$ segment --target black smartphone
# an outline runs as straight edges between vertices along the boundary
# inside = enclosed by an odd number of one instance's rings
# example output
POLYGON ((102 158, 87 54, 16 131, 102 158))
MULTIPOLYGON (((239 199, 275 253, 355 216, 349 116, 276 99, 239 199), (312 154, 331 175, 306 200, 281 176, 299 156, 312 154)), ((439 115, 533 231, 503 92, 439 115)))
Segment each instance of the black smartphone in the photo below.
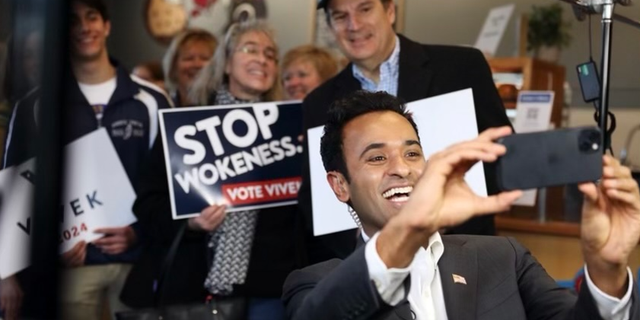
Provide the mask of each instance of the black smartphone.
POLYGON ((499 158, 497 162, 497 176, 500 189, 504 190, 529 189, 599 180, 602 174, 602 147, 600 131, 597 127, 581 127, 522 134, 515 134, 502 138, 498 142, 506 146, 506 154, 499 158))
POLYGON ((600 80, 598 75, 596 66, 594 61, 590 61, 579 65, 576 68, 579 80, 584 101, 587 102, 591 102, 599 99, 601 92, 600 80))

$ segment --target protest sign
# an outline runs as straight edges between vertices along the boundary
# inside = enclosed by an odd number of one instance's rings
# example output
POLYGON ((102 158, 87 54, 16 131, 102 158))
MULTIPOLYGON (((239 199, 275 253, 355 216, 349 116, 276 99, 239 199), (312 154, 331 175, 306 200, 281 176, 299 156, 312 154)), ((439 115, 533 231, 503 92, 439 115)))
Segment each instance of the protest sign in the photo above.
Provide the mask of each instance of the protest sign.
POLYGON ((299 102, 284 103, 260 103, 241 105, 218 106, 166 109, 160 111, 160 121, 173 218, 182 219, 199 215, 202 209, 213 204, 225 204, 230 212, 295 204, 301 181, 300 174, 303 148, 297 138, 301 133, 301 110, 299 102))
MULTIPOLYGON (((137 221, 131 210, 136 195, 109 137, 105 129, 99 129, 65 146, 65 179, 60 208, 52 208, 50 214, 59 214, 62 210, 59 234, 60 252, 66 252, 80 241, 91 242, 104 236, 93 232, 99 228, 120 227, 129 225, 137 221)), ((5 278, 27 267, 32 227, 31 209, 33 193, 35 179, 37 174, 35 170, 35 159, 31 159, 23 164, 0 171, 0 192, 2 199, 0 210, 0 278, 5 278)))
MULTIPOLYGON (((455 143, 475 138, 478 134, 473 96, 471 88, 413 102, 407 104, 407 110, 411 112, 418 127, 419 134, 425 158, 455 143)), ((307 131, 309 153, 314 235, 318 236, 355 228, 355 224, 347 210, 347 205, 337 200, 326 179, 326 174, 319 151, 323 127, 315 127, 307 131)), ((479 162, 466 173, 465 179, 473 191, 477 194, 483 196, 487 195, 485 179, 483 166, 479 162)))

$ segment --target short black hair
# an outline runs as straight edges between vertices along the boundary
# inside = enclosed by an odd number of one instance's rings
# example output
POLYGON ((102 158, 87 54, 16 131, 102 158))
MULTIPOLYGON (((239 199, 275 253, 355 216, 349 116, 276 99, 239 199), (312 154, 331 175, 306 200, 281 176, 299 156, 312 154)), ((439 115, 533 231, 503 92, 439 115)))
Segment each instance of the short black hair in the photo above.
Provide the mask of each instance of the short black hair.
POLYGON ((86 6, 96 10, 101 16, 104 21, 109 21, 109 14, 107 6, 104 0, 71 0, 70 3, 72 4, 76 3, 86 5, 86 6))
MULTIPOLYGON (((326 22, 328 26, 332 26, 331 21, 331 17, 328 8, 327 9, 330 0, 320 0, 317 5, 317 9, 323 9, 325 13, 325 16, 326 22)), ((387 7, 388 9, 388 5, 393 1, 389 0, 381 0, 382 3, 386 10, 387 7)))
POLYGON ((328 113, 328 119, 324 128, 324 133, 321 139, 320 151, 324 167, 327 172, 332 171, 336 171, 342 173, 348 183, 350 179, 346 164, 343 148, 343 130, 346 124, 357 117, 374 112, 381 112, 388 111, 397 113, 407 119, 415 131, 418 136, 418 128, 410 113, 407 112, 404 104, 397 98, 383 91, 375 92, 371 92, 359 90, 342 99, 335 101, 330 107, 328 113))

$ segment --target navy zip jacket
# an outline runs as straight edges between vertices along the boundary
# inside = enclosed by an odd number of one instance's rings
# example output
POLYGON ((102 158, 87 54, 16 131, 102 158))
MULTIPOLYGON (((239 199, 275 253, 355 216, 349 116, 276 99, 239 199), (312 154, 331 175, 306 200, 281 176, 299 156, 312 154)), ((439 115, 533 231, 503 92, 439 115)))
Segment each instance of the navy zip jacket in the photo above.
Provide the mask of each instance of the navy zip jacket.
MULTIPOLYGON (((116 69, 116 88, 108 104, 105 108, 100 123, 107 131, 123 166, 135 190, 137 190, 138 175, 158 132, 158 110, 170 107, 170 103, 165 95, 152 85, 129 75, 114 59, 110 61, 116 69)), ((24 98, 17 102, 14 108, 5 144, 5 154, 3 160, 3 168, 21 163, 35 156, 36 144, 37 119, 39 104, 39 90, 35 89, 24 98)), ((99 123, 92 107, 80 90, 76 79, 72 77, 66 86, 68 103, 63 124, 63 136, 65 145, 99 128, 99 123)), ((92 245, 88 244, 85 264, 89 265, 136 261, 140 251, 143 238, 137 224, 133 224, 138 240, 137 244, 121 254, 108 256, 92 245)))

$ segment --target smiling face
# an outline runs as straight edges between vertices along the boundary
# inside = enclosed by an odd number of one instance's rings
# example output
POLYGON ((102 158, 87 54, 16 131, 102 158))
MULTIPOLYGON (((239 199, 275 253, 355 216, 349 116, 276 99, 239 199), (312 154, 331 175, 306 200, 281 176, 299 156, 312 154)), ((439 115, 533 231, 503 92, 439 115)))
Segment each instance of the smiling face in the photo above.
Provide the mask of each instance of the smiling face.
POLYGON ((298 59, 288 65, 283 72, 282 76, 284 89, 288 99, 297 100, 303 99, 310 92, 322 83, 322 80, 318 71, 312 63, 306 60, 298 59))
POLYGON ((174 73, 172 76, 177 84, 179 90, 183 95, 188 91, 199 72, 209 61, 213 55, 213 51, 210 45, 204 41, 192 40, 184 42, 178 51, 175 62, 174 73))
POLYGON ((72 56, 76 59, 83 61, 93 61, 98 59, 107 54, 106 49, 106 40, 110 31, 110 22, 104 20, 99 11, 82 3, 74 2, 72 6, 72 12, 71 37, 70 41, 72 56))
POLYGON ((241 35, 236 46, 230 54, 226 65, 225 72, 229 80, 229 91, 236 97, 242 99, 255 100, 264 94, 274 86, 277 74, 277 52, 275 44, 269 36, 262 32, 252 31, 241 35))
POLYGON ((395 43, 395 33, 392 28, 395 20, 395 8, 392 2, 384 6, 381 0, 331 0, 327 8, 332 30, 342 51, 348 59, 357 65, 369 68, 377 67, 392 53, 395 43))
POLYGON ((351 181, 347 182, 341 174, 334 171, 328 173, 327 177, 338 199, 343 202, 350 202, 360 218, 366 233, 370 236, 382 228, 391 217, 397 214, 408 199, 414 185, 424 170, 425 162, 417 134, 407 119, 397 113, 389 111, 379 111, 365 114, 355 118, 346 124, 342 132, 343 152, 347 170, 351 181))

